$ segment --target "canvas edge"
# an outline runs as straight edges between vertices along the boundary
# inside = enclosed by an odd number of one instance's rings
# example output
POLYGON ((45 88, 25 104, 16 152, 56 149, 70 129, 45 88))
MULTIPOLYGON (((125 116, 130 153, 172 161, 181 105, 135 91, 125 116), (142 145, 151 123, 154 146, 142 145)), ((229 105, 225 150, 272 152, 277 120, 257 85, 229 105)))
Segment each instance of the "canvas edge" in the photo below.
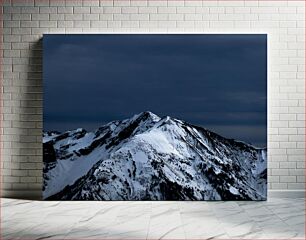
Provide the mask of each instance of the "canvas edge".
MULTIPOLYGON (((15 191, 9 190, 2 190, 1 198, 6 198, 22 199, 27 200, 42 200, 42 191, 40 190, 13 190, 15 191)), ((270 198, 304 198, 305 196, 305 190, 268 190, 268 196, 267 200, 269 201, 270 198)))

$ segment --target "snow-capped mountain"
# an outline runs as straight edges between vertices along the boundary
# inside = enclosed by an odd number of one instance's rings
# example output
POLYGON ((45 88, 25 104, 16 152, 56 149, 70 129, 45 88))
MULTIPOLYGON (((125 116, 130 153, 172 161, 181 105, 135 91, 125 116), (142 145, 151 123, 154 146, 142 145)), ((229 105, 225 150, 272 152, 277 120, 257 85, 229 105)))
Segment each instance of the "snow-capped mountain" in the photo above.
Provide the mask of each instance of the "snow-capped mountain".
POLYGON ((43 138, 44 162, 44 180, 43 195, 44 199, 69 200, 265 200, 267 195, 267 151, 239 141, 225 138, 208 130, 168 116, 161 118, 150 112, 143 112, 129 119, 111 122, 92 132, 87 132, 83 129, 78 129, 62 133, 56 132, 45 132, 43 138))

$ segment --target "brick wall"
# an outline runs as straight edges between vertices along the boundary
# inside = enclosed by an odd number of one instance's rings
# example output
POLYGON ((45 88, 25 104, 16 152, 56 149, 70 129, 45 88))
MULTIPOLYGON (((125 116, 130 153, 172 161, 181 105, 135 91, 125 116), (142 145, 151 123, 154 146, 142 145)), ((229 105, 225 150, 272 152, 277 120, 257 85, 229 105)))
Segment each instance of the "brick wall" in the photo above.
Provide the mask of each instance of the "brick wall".
POLYGON ((305 12, 304 1, 216 1, 132 0, 116 1, 100 0, 66 0, 3 0, 3 59, 2 72, 3 76, 2 99, 2 155, 1 159, 2 179, 2 196, 40 196, 42 180, 42 146, 41 142, 42 124, 42 33, 96 33, 119 32, 189 32, 212 33, 269 33, 269 42, 268 117, 269 183, 269 190, 304 190, 305 146, 305 74, 304 70, 305 42, 304 18, 305 12))

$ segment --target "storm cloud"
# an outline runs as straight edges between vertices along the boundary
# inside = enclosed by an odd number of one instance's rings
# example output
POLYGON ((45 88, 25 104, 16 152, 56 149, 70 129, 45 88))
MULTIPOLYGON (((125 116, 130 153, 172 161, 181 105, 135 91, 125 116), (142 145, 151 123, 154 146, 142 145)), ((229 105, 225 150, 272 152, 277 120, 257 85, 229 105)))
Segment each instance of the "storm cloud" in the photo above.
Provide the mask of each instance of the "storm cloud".
POLYGON ((43 41, 44 109, 44 130, 55 130, 62 131, 82 127, 88 130, 92 130, 112 120, 129 118, 137 113, 148 110, 160 116, 168 115, 212 130, 224 136, 241 140, 260 146, 266 146, 267 138, 267 36, 263 34, 113 34, 87 35, 66 35, 46 34, 43 41))

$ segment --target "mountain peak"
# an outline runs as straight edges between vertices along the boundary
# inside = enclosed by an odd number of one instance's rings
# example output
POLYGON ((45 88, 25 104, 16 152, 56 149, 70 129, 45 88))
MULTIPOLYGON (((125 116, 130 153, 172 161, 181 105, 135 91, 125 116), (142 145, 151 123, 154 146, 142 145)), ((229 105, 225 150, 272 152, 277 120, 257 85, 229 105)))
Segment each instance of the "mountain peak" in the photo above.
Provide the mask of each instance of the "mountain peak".
POLYGON ((144 111, 124 120, 112 122, 101 127, 98 134, 79 129, 58 135, 50 133, 44 135, 44 190, 43 195, 45 199, 80 200, 209 200, 261 200, 266 199, 266 175, 267 151, 236 141, 225 138, 201 127, 192 125, 182 120, 165 116, 161 118, 150 111, 144 111))
POLYGON ((145 120, 149 119, 153 121, 154 122, 156 122, 160 120, 160 117, 159 116, 155 114, 150 111, 143 111, 145 112, 141 112, 137 114, 132 117, 132 120, 141 119, 145 120))

